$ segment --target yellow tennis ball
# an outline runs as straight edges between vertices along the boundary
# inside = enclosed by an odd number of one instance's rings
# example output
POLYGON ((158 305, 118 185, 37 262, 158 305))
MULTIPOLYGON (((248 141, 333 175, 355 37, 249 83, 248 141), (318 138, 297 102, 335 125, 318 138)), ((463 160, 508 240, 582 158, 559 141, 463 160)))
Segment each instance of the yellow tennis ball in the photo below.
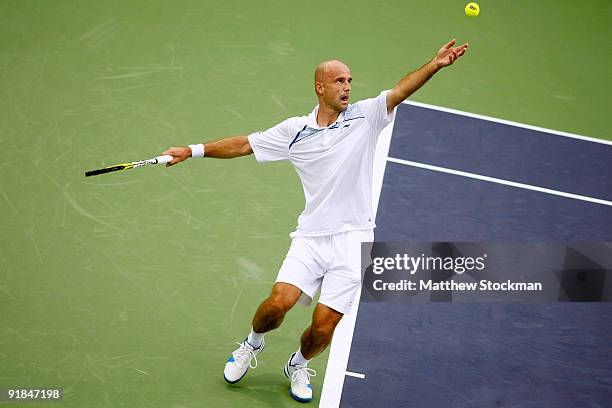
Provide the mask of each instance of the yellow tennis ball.
POLYGON ((478 4, 474 2, 469 2, 465 7, 465 14, 470 17, 475 17, 479 15, 480 8, 478 4))

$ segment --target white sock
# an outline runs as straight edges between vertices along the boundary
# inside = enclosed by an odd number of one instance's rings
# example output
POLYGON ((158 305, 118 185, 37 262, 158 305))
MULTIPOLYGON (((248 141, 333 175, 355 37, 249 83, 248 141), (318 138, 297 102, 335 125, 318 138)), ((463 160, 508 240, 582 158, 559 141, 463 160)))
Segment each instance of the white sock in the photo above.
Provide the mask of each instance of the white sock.
POLYGON ((265 333, 257 333, 252 329, 250 333, 247 338, 247 342, 252 346, 255 348, 259 348, 262 344, 264 339, 265 333))
POLYGON ((295 365, 306 366, 310 360, 306 359, 302 354, 301 352, 301 348, 297 350, 297 351, 293 356, 290 362, 291 365, 295 365))

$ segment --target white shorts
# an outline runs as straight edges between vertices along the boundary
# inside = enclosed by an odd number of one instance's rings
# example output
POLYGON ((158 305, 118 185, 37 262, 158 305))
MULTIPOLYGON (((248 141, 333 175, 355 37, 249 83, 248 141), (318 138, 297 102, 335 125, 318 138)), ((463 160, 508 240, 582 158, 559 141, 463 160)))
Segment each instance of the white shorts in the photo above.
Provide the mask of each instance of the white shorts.
POLYGON ((374 235, 372 230, 345 231, 334 235, 311 237, 297 236, 293 238, 290 248, 277 276, 276 282, 288 283, 298 287, 302 292, 300 302, 306 306, 310 304, 320 288, 319 302, 341 313, 346 314, 350 312, 355 294, 360 290, 362 278, 361 263, 361 242, 372 242, 374 235))

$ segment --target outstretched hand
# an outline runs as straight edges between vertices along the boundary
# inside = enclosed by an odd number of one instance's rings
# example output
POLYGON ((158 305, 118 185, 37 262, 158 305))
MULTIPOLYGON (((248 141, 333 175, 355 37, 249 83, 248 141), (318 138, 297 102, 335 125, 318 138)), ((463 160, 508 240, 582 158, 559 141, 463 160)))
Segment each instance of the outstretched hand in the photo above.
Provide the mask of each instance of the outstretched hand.
POLYGON ((437 67, 442 68, 450 65, 454 63, 454 61, 464 55, 469 45, 470 44, 466 43, 460 46, 453 47, 456 43, 456 39, 453 39, 439 50, 433 60, 437 67))
POLYGON ((179 163, 186 160, 191 157, 192 152, 190 147, 171 147, 162 153, 164 155, 169 155, 173 157, 172 161, 166 164, 166 167, 169 167, 179 163))

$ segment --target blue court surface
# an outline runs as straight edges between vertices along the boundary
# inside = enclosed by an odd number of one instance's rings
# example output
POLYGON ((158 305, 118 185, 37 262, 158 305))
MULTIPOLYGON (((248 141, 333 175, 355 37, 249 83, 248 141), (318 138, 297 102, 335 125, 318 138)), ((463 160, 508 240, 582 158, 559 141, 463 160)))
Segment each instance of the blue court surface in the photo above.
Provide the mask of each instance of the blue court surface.
MULTIPOLYGON (((604 302, 490 303, 433 302, 420 304, 370 300, 362 294, 340 400, 340 407, 416 407, 420 408, 499 407, 543 408, 610 407, 612 403, 612 304, 604 302)), ((377 210, 376 241, 431 242, 612 242, 612 143, 415 103, 399 106, 394 123, 377 210)))

